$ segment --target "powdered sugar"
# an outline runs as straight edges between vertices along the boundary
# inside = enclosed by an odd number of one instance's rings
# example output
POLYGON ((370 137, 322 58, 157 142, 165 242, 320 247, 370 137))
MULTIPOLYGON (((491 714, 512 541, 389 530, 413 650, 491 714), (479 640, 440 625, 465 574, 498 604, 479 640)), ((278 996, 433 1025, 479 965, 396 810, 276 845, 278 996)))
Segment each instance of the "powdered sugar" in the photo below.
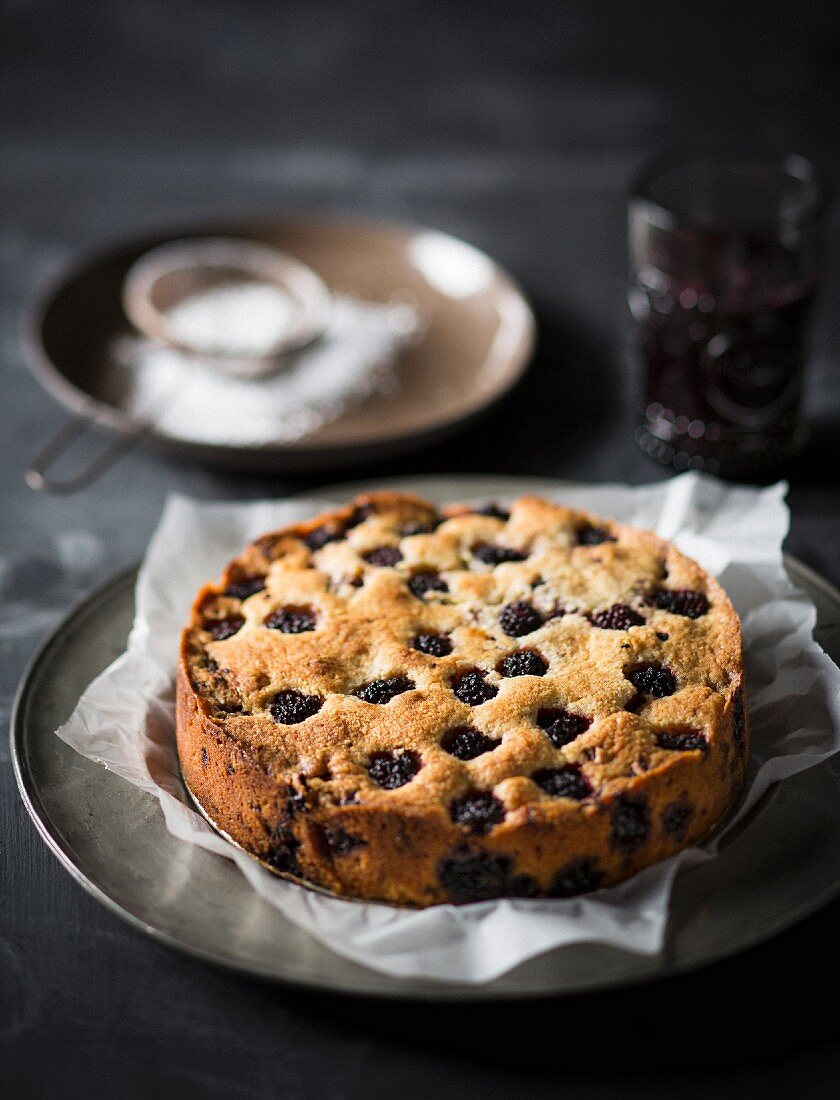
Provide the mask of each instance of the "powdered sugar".
POLYGON ((231 356, 259 356, 269 354, 286 332, 296 310, 288 293, 278 286, 261 282, 247 282, 239 284, 223 285, 186 297, 166 312, 166 321, 169 332, 176 342, 208 355, 231 356))
MULTIPOLYGON (((113 364, 106 399, 136 419, 152 423, 159 432, 183 440, 233 446, 255 446, 291 442, 304 437, 375 394, 392 391, 398 384, 397 358, 401 350, 420 334, 418 311, 403 302, 373 303, 336 295, 324 333, 316 342, 287 357, 278 373, 258 379, 228 376, 200 358, 134 335, 116 338, 109 351, 113 364)), ((257 333, 255 316, 255 336, 265 337, 265 326, 257 333)), ((187 309, 188 300, 177 308, 187 309)))

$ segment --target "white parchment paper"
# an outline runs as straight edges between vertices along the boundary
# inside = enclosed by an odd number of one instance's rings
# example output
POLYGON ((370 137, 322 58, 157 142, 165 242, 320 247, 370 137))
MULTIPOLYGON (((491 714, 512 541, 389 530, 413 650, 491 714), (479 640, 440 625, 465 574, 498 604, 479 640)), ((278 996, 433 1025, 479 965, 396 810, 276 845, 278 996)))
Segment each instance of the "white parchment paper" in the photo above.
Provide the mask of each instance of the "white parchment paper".
MULTIPOLYGON (((216 834, 190 805, 179 776, 174 734, 174 673, 179 634, 197 589, 255 536, 323 510, 324 502, 300 499, 246 504, 204 504, 174 495, 169 499, 144 561, 137 584, 136 618, 126 651, 90 685, 58 735, 83 755, 99 762, 158 799, 170 833, 236 862, 248 882, 265 900, 338 954, 387 974, 482 983, 555 946, 593 940, 641 953, 655 954, 663 946, 673 877, 681 868, 712 858, 726 830, 739 821, 771 783, 814 765, 840 749, 840 672, 812 638, 816 610, 808 598, 791 584, 782 565, 781 545, 789 525, 783 483, 763 490, 728 486, 693 473, 645 487, 568 485, 550 496, 564 503, 659 532, 721 580, 742 619, 753 752, 746 794, 736 815, 713 840, 648 869, 627 882, 589 896, 565 900, 509 899, 412 911, 325 896, 276 877, 216 834)), ((746 827, 761 828, 760 817, 746 827)))

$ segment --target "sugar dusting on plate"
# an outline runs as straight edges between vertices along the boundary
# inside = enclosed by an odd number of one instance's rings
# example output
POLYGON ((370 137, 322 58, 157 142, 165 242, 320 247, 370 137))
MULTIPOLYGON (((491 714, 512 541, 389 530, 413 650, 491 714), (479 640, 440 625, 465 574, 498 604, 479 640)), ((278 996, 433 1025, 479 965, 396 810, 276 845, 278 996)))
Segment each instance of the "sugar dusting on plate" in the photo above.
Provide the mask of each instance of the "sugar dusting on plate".
POLYGON ((238 284, 221 285, 184 298, 166 312, 166 322, 171 337, 179 344, 209 355, 228 356, 257 356, 269 354, 284 335, 295 316, 296 311, 290 295, 278 286, 263 282, 246 282, 238 284))
MULTIPOLYGON (((393 392, 398 386, 398 358, 401 351, 420 336, 421 324, 416 308, 403 302, 377 303, 336 295, 325 330, 316 342, 286 357, 279 372, 259 379, 225 375, 199 357, 135 335, 117 337, 109 347, 108 391, 100 396, 136 419, 152 424, 158 432, 182 440, 226 446, 259 446, 297 441, 377 394, 393 392)), ((242 354, 242 321, 238 320, 236 330, 220 336, 216 318, 203 331, 204 344, 222 339, 226 351, 235 345, 242 354)), ((255 315, 252 345, 265 338, 276 322, 266 318, 272 311, 269 302, 258 327, 255 315)), ((190 332, 195 337, 197 305, 191 304, 190 332)), ((200 305, 202 314, 206 314, 206 294, 200 305)), ((178 308, 186 310, 189 299, 178 308)))

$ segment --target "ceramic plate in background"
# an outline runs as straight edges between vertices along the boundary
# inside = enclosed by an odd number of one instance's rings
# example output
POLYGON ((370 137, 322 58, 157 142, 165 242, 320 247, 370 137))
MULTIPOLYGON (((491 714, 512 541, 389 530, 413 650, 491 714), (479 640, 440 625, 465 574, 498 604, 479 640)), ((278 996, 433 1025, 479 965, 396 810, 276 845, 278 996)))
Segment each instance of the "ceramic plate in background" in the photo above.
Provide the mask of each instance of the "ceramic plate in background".
POLYGON ((199 443, 149 428, 142 439, 191 459, 232 468, 279 472, 323 468, 351 461, 379 459, 419 447, 462 426, 498 401, 520 378, 533 348, 535 327, 532 312, 513 279, 484 253, 455 237, 426 228, 361 220, 340 220, 316 216, 172 227, 171 231, 116 245, 74 265, 37 300, 31 313, 27 338, 28 358, 39 380, 65 407, 118 433, 135 434, 142 425, 108 401, 109 380, 117 368, 108 350, 117 336, 133 331, 123 312, 121 297, 124 274, 143 253, 172 239, 212 236, 244 238, 288 252, 314 269, 331 290, 371 301, 407 300, 418 309, 423 337, 399 356, 399 390, 369 400, 302 439, 291 443, 243 447, 222 438, 216 444, 199 443))

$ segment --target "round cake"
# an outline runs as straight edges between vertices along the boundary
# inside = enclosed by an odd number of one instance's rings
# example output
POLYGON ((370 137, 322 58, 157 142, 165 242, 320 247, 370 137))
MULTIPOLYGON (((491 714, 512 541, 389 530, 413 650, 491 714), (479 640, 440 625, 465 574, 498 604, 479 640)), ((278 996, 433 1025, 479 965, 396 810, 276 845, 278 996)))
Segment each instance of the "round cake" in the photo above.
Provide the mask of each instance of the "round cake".
POLYGON ((703 838, 726 812, 742 786, 748 750, 739 620, 725 592, 697 564, 654 535, 528 496, 505 508, 436 507, 416 497, 383 491, 259 539, 228 565, 220 581, 200 590, 182 640, 177 692, 177 734, 182 773, 193 797, 212 824, 267 866, 340 895, 417 906, 501 897, 567 897, 611 885, 703 838))

